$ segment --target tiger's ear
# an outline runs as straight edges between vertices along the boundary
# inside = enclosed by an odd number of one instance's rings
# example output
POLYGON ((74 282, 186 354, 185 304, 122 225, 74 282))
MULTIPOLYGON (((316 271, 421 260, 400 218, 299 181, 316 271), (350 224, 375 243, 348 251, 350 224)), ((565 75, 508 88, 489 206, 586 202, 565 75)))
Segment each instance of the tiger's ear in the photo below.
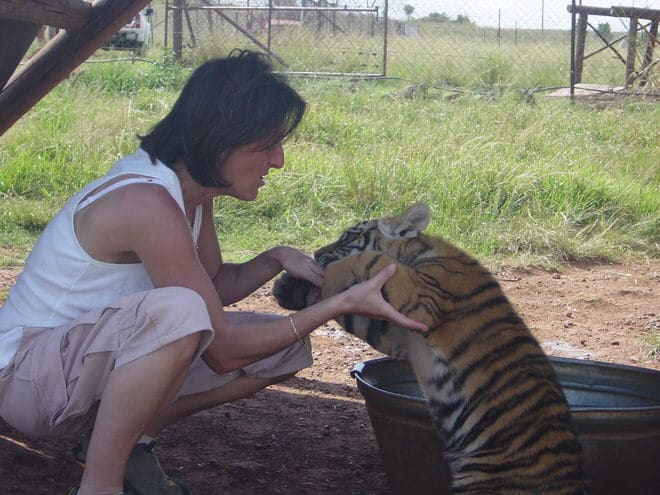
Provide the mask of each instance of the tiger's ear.
POLYGON ((386 236, 390 238, 414 238, 427 227, 430 221, 430 212, 428 208, 425 204, 415 204, 410 207, 398 217, 386 218, 378 220, 378 226, 381 232, 386 236))

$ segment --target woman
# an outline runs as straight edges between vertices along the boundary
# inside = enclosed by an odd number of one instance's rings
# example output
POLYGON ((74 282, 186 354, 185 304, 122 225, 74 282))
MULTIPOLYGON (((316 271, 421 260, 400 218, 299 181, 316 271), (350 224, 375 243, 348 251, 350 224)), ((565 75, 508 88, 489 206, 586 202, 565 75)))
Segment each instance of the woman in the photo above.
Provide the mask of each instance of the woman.
POLYGON ((292 247, 275 247, 242 264, 223 263, 212 219, 212 198, 225 195, 249 202, 255 199, 269 171, 284 166, 283 140, 297 127, 305 111, 305 101, 277 74, 262 55, 236 50, 229 57, 206 62, 193 73, 169 114, 144 137, 137 152, 115 163, 108 173, 73 196, 41 234, 0 312, 0 415, 17 429, 34 436, 53 437, 91 431, 76 453, 85 466, 80 486, 71 491, 80 495, 129 493, 145 495, 190 493, 184 482, 166 477, 150 447, 160 430, 195 412, 244 397, 291 376, 312 363, 308 335, 314 328, 341 314, 352 313, 387 319, 420 331, 426 328, 395 311, 381 296, 380 289, 393 272, 393 266, 364 283, 288 317, 226 312, 222 308, 245 297, 283 270, 321 286, 324 272, 310 257, 292 247))

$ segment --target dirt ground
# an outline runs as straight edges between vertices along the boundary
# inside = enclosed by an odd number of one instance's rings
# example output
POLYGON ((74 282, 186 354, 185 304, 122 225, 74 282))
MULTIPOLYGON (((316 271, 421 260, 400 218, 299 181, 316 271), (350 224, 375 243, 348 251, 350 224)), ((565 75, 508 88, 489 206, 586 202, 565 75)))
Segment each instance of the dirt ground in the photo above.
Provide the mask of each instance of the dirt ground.
MULTIPOLYGON (((389 494, 387 482, 364 403, 349 372, 356 363, 381 356, 360 341, 344 333, 334 325, 327 325, 312 333, 315 364, 284 384, 273 387, 253 397, 198 414, 165 431, 156 450, 170 475, 190 480, 197 495, 306 494, 389 494)), ((555 273, 538 270, 525 271, 514 269, 501 272, 498 277, 505 291, 549 354, 660 369, 660 355, 651 353, 645 339, 660 332, 660 262, 653 261, 636 265, 572 266, 555 273)), ((0 492, 14 495, 63 494, 80 479, 81 471, 69 454, 75 440, 43 441, 29 439, 13 430, 0 420, 0 492)), ((245 310, 280 312, 270 296, 270 287, 266 286, 236 307, 245 310)), ((0 293, 11 283, 16 273, 0 269, 0 293)))

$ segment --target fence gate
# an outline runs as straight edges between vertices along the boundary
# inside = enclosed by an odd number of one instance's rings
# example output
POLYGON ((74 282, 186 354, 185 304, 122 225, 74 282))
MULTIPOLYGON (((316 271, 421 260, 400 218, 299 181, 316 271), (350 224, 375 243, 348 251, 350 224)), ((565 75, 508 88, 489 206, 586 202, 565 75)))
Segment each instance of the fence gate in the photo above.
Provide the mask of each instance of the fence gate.
POLYGON ((302 74, 348 74, 369 77, 385 76, 386 71, 387 49, 387 0, 369 0, 361 6, 337 0, 238 0, 220 5, 220 0, 196 0, 196 4, 186 0, 170 0, 166 2, 165 21, 165 47, 171 46, 177 60, 184 58, 184 50, 191 49, 202 55, 226 55, 232 48, 251 48, 266 52, 287 72, 302 74))

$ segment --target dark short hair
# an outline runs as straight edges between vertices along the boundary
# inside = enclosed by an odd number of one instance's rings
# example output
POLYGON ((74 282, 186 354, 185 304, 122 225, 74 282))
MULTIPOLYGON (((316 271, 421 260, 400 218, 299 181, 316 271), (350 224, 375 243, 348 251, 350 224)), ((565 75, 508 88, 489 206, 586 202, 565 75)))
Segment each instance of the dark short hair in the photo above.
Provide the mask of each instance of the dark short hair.
POLYGON ((274 73, 269 59, 264 55, 256 52, 241 50, 233 50, 228 57, 210 60, 198 67, 192 74, 169 113, 144 136, 139 136, 142 148, 146 151, 153 163, 157 158, 172 169, 177 162, 182 162, 194 180, 201 185, 212 187, 225 187, 230 185, 219 179, 218 172, 227 158, 237 147, 262 141, 265 149, 280 142, 295 130, 304 115, 306 103, 282 76, 274 73))

